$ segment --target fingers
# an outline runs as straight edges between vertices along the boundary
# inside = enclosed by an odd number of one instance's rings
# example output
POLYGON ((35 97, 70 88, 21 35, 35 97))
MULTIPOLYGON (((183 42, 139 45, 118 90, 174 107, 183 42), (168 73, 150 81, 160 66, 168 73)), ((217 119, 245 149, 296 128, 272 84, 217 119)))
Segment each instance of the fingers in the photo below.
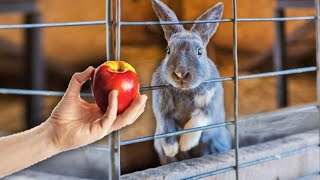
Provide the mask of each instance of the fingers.
POLYGON ((126 125, 130 125, 135 122, 135 119, 136 121, 145 110, 145 108, 146 104, 143 104, 140 108, 136 115, 133 119, 131 119, 133 120, 126 125))
POLYGON ((93 73, 94 73, 95 70, 96 69, 91 66, 84 71, 80 73, 75 73, 72 77, 69 84, 68 89, 66 91, 65 96, 71 97, 75 97, 80 95, 81 88, 84 83, 91 78, 93 73))
POLYGON ((117 117, 117 111, 118 101, 117 97, 118 95, 118 91, 114 90, 110 92, 108 99, 108 106, 106 111, 100 122, 103 129, 109 129, 116 119, 117 117))
POLYGON ((147 98, 147 96, 145 95, 138 95, 131 104, 126 110, 126 111, 119 115, 117 119, 112 126, 109 132, 119 129, 125 126, 133 123, 144 111, 145 106, 147 98))

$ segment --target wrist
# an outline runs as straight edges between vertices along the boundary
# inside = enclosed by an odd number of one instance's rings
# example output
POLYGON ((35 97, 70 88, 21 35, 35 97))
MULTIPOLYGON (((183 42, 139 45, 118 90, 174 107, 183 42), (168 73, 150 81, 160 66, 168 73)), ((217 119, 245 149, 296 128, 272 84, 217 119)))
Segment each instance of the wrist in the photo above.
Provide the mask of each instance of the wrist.
POLYGON ((54 126, 51 124, 49 120, 48 120, 44 122, 39 126, 44 130, 46 138, 45 139, 47 140, 49 148, 52 149, 53 153, 55 153, 56 154, 61 152, 64 151, 60 144, 57 136, 56 133, 54 126))

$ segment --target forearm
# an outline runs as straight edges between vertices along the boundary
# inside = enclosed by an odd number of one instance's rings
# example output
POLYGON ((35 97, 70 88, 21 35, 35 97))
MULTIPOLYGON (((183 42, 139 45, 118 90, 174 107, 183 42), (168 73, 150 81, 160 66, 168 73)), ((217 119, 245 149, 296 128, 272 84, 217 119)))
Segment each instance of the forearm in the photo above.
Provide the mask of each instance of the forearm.
POLYGON ((58 150, 51 139, 53 129, 50 125, 46 123, 42 123, 42 124, 30 130, 9 136, 0 138, 0 178, 30 166, 38 162, 48 158, 58 153, 61 150, 58 150))

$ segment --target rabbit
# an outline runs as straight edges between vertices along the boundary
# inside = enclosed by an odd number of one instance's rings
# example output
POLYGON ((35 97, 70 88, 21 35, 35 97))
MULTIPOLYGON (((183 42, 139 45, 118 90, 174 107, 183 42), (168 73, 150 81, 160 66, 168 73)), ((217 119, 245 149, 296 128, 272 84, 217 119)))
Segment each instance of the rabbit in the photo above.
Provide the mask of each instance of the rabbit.
MULTIPOLYGON (((222 82, 209 83, 205 83, 209 78, 220 78, 218 70, 212 60, 207 57, 206 47, 211 37, 217 30, 219 23, 208 23, 204 24, 194 24, 191 30, 185 30, 182 25, 162 25, 165 37, 168 43, 167 52, 166 56, 154 73, 152 77, 152 86, 167 84, 168 87, 156 90, 152 92, 152 101, 153 111, 156 121, 156 134, 168 133, 180 130, 204 126, 212 124, 221 123, 225 122, 225 114, 223 98, 223 89, 222 82)), ((166 164, 185 159, 203 156, 208 154, 221 153, 228 151, 232 148, 232 137, 227 128, 225 126, 216 128, 193 132, 177 136, 155 139, 154 146, 158 154, 161 164, 166 164)), ((159 0, 152 0, 152 5, 155 12, 161 22, 166 21, 173 21, 178 22, 176 15, 172 10, 159 0)), ((223 3, 218 3, 198 18, 198 20, 220 20, 223 12, 223 3)))

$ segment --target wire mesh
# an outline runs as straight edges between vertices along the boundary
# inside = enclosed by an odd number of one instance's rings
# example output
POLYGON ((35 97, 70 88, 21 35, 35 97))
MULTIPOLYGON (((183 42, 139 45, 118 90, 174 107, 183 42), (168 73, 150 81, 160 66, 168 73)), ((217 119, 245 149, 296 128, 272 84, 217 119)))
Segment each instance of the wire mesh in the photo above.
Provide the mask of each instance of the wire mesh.
MULTIPOLYGON (((109 173, 109 179, 119 179, 121 167, 120 162, 120 146, 125 145, 172 136, 179 135, 186 133, 230 125, 235 125, 235 166, 222 169, 216 171, 198 175, 189 179, 196 179, 206 177, 233 170, 236 170, 236 179, 239 179, 239 168, 257 164, 277 158, 278 156, 274 155, 266 158, 242 164, 239 164, 239 157, 238 152, 239 148, 238 125, 238 112, 239 108, 238 101, 238 91, 239 86, 238 81, 244 79, 259 78, 309 72, 317 71, 317 94, 318 100, 317 107, 320 108, 320 72, 319 68, 320 64, 320 35, 319 29, 320 4, 319 0, 315 0, 316 16, 262 18, 237 18, 237 0, 232 0, 232 18, 218 20, 196 21, 181 21, 173 22, 169 21, 165 22, 153 21, 140 21, 131 22, 121 21, 121 11, 120 0, 106 0, 106 20, 73 22, 53 23, 24 24, 6 25, 0 25, 0 29, 17 29, 40 28, 76 26, 106 25, 106 54, 107 60, 120 60, 121 40, 121 26, 161 25, 186 24, 215 23, 219 22, 223 23, 228 22, 233 23, 233 43, 234 77, 215 78, 213 77, 204 83, 211 83, 225 81, 234 81, 234 121, 221 123, 178 131, 170 133, 160 134, 132 139, 123 141, 120 141, 120 130, 115 133, 112 133, 109 137, 110 153, 111 159, 109 173), (237 33, 237 23, 245 22, 284 21, 301 21, 304 20, 314 20, 316 24, 316 45, 317 67, 308 67, 285 70, 263 73, 239 76, 238 71, 237 33), (117 144, 115 148, 115 139, 117 144)), ((33 90, 22 89, 0 88, 0 94, 30 95, 49 96, 63 96, 65 92, 59 91, 33 90)), ((154 90, 168 87, 169 85, 165 84, 163 85, 144 87, 140 88, 141 92, 154 90)), ((298 153, 310 148, 315 148, 316 146, 307 147, 282 154, 283 157, 298 153)), ((92 93, 81 93, 81 97, 91 97, 92 93)))

